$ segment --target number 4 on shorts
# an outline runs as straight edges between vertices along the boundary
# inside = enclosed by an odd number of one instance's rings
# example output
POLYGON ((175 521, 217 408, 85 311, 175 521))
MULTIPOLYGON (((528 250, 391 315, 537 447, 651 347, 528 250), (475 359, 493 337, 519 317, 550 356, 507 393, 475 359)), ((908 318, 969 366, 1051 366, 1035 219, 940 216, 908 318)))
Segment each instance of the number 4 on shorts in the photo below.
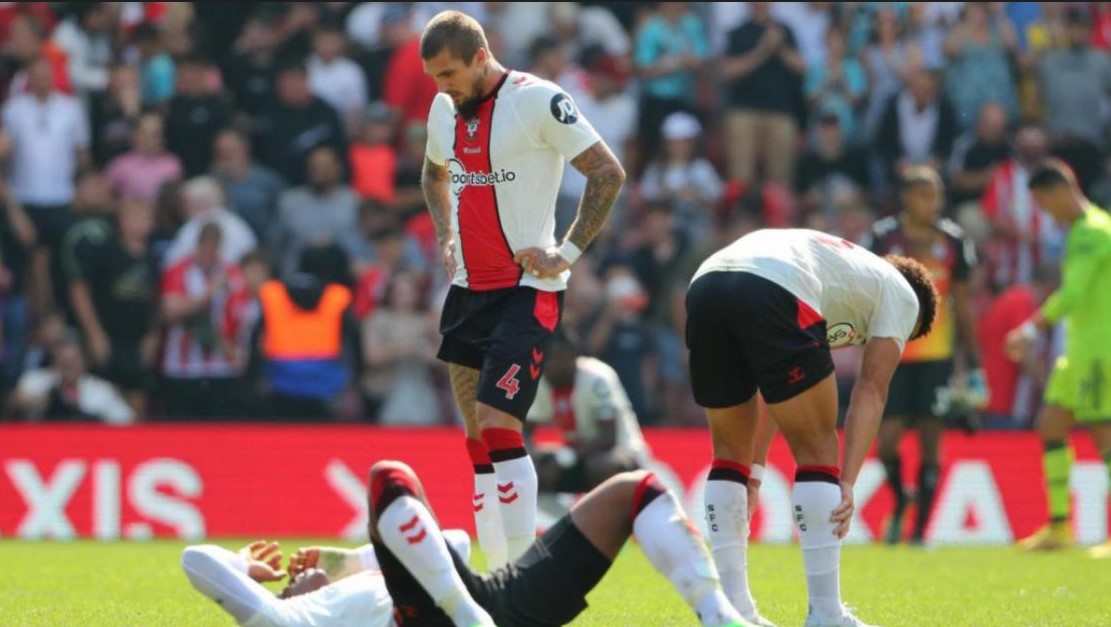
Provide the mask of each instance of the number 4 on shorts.
POLYGON ((505 391, 505 395, 508 400, 512 400, 517 394, 520 388, 520 381, 516 377, 521 368, 516 364, 512 364, 506 372, 496 384, 497 388, 505 391))

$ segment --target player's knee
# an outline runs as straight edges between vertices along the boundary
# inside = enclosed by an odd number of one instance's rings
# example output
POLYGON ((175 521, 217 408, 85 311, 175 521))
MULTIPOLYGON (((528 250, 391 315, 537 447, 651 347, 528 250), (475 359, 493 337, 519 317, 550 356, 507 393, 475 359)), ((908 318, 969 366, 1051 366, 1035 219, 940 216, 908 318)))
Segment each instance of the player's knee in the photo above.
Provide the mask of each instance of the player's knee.
POLYGON ((181 558, 181 567, 191 579, 193 574, 202 572, 215 563, 216 559, 212 554, 213 549, 219 549, 213 545, 196 545, 187 547, 183 550, 181 558))
POLYGON ((507 413, 485 404, 479 402, 477 413, 477 420, 480 431, 484 431, 488 429, 510 429, 516 431, 520 431, 524 428, 521 420, 507 413))

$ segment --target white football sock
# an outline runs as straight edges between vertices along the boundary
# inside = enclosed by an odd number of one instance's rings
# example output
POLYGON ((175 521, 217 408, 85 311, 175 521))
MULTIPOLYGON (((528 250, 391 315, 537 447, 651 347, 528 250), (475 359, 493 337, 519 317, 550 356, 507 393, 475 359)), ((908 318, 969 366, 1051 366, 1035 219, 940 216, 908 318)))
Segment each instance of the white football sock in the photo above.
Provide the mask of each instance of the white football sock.
POLYGON ((492 571, 505 565, 508 561, 508 550, 501 513, 501 508, 497 498, 497 478, 493 471, 489 472, 476 472, 474 479, 473 507, 478 541, 486 560, 488 570, 492 571))
POLYGON ((471 597, 456 570, 440 529, 430 512, 419 500, 411 496, 401 496, 388 505, 378 516, 378 533, 384 543, 396 556, 431 597, 451 618, 458 627, 469 627, 476 624, 493 624, 488 614, 471 597))
POLYGON ((702 625, 714 627, 740 621, 741 617, 730 603, 721 587, 718 573, 702 539, 671 493, 666 491, 656 495, 654 499, 637 514, 633 524, 633 531, 644 552, 656 570, 668 578, 687 603, 698 615, 702 625))
POLYGON ((803 554, 811 612, 821 618, 836 618, 843 614, 839 585, 839 563, 841 542, 834 534, 835 524, 830 521, 830 514, 841 502, 841 490, 838 484, 822 481, 800 481, 796 478, 792 498, 803 554))
POLYGON ((512 562, 520 557, 530 548, 536 537, 536 524, 538 481, 534 465, 524 446, 522 434, 510 429, 492 428, 483 430, 482 434, 495 470, 497 484, 495 491, 500 511, 508 552, 508 561, 512 562))
POLYGON ((750 529, 748 519, 747 486, 732 479, 709 479, 704 490, 704 502, 709 540, 712 548, 714 560, 720 572, 723 588, 733 605, 743 616, 752 617, 756 614, 756 605, 749 588, 747 576, 747 548, 750 529))

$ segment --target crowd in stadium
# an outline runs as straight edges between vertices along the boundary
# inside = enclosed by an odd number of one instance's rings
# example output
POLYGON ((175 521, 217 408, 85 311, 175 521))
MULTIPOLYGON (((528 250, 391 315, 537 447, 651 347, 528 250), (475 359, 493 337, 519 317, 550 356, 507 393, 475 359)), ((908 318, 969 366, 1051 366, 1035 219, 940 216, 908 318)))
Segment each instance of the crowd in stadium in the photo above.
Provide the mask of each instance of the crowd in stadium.
MULTIPOLYGON (((437 360, 439 312, 449 283, 420 186, 428 112, 437 87, 423 71, 418 37, 429 16, 456 7, 480 19, 502 64, 554 81, 568 92, 624 165, 630 178, 604 232, 575 266, 562 323, 577 330, 584 350, 615 368, 642 425, 704 425, 687 382, 684 297, 690 277, 707 254, 761 226, 809 226, 864 244, 876 220, 900 211, 897 180, 911 166, 931 165, 946 181, 945 215, 958 222, 979 251, 970 281, 991 398, 986 413, 992 427, 1028 427, 1059 340, 1044 337, 1037 357, 1015 365, 1004 356, 1003 339, 1052 289, 1063 233, 1033 202, 1026 186, 1027 167, 1051 153, 1066 159, 1095 203, 1111 204, 1111 161, 1105 161, 1111 75, 1111 8, 1104 3, 573 3, 567 2, 25 3, 0 6, 0 91, 3 95, 0 196, 1 416, 34 419, 90 418, 117 424, 156 419, 333 419, 393 425, 431 425, 457 422, 445 366, 437 360), (259 337, 258 324, 272 278, 294 286, 307 277, 349 289, 312 295, 345 308, 337 384, 309 389, 274 375, 267 361, 313 337, 259 337)), ((557 204, 557 238, 574 217, 585 179, 568 167, 557 204)), ((835 354, 846 386, 857 361, 847 348, 835 354)))

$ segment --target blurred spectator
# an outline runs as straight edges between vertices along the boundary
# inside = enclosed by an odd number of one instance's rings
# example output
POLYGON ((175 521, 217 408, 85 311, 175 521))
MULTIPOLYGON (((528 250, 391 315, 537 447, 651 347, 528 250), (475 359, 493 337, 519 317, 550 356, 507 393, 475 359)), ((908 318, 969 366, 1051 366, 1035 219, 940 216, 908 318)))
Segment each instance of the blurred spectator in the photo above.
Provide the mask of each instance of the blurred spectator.
POLYGON ((342 395, 349 389, 361 360, 358 331, 350 312, 351 291, 336 278, 345 273, 342 251, 332 245, 306 249, 300 260, 299 272, 284 281, 271 280, 262 286, 260 293, 262 319, 252 338, 252 362, 261 367, 265 387, 269 392, 272 415, 280 418, 321 420, 333 416, 342 395))
POLYGON ((16 413, 34 421, 46 419, 63 421, 96 420, 113 425, 130 424, 136 420, 136 414, 109 382, 88 374, 80 345, 71 339, 61 343, 54 351, 53 366, 29 371, 21 376, 11 404, 16 413))
POLYGON ((849 200, 858 198, 867 187, 868 179, 867 159, 862 150, 849 144, 841 127, 841 116, 835 111, 827 111, 820 114, 814 138, 799 164, 795 189, 801 198, 804 210, 808 214, 816 212, 823 216, 829 222, 840 208, 849 200))
POLYGON ((275 261, 278 276, 287 277, 296 272, 302 253, 311 242, 324 239, 335 242, 343 241, 347 236, 358 231, 359 221, 359 199, 351 188, 341 182, 342 165, 337 154, 330 148, 323 147, 312 151, 308 163, 308 184, 283 192, 279 197, 277 218, 272 222, 269 237, 270 258, 275 261))
POLYGON ((990 220, 994 230, 984 256, 991 271, 991 283, 997 289, 1005 289, 1012 285, 1029 281, 1035 268, 1059 260, 1064 244, 1064 236, 1060 226, 1037 206, 1027 187, 1029 173, 1034 166, 1049 155, 1048 138, 1043 128, 1036 123, 1026 122, 1018 129, 1015 140, 1015 153, 1011 158, 995 167, 981 202, 984 215, 990 220))
POLYGON ((645 377, 649 359, 653 351, 651 329, 645 315, 648 298, 632 267, 614 265, 607 269, 605 283, 605 304, 600 314, 589 326, 588 347, 589 352, 614 368, 627 392, 635 412, 643 424, 650 424, 656 421, 649 405, 649 387, 645 377))
POLYGON ((579 68, 572 63, 557 40, 552 37, 544 35, 533 41, 529 48, 528 54, 529 60, 528 72, 540 78, 554 82, 570 94, 577 103, 579 93, 584 86, 585 80, 579 68))
POLYGON ((131 151, 117 157, 109 164, 105 172, 107 179, 117 196, 123 199, 136 199, 151 203, 155 202, 161 188, 167 182, 182 180, 183 175, 182 164, 175 154, 167 152, 164 145, 164 126, 162 117, 155 113, 148 113, 139 118, 133 134, 131 151))
POLYGON ((221 259, 222 229, 218 223, 210 222, 201 227, 194 252, 167 268, 162 281, 162 314, 167 326, 161 371, 166 414, 172 418, 210 419, 239 417, 244 409, 241 404, 244 391, 241 379, 247 360, 244 320, 251 299, 240 268, 221 259))
POLYGON ((279 195, 286 187, 285 182, 273 171, 252 161, 250 139, 244 134, 232 129, 226 129, 218 134, 215 141, 212 173, 222 185, 231 209, 247 223, 257 238, 263 239, 277 215, 277 203, 279 195))
POLYGON ((818 63, 807 67, 804 90, 811 113, 810 119, 815 122, 819 116, 832 112, 839 117, 841 131, 846 142, 854 145, 859 139, 857 135, 856 112, 860 107, 867 93, 867 76, 859 62, 847 54, 843 32, 836 28, 830 28, 826 34, 825 47, 828 52, 818 63))
POLYGON ((433 79, 424 73, 424 65, 420 53, 420 31, 411 24, 411 3, 388 3, 385 9, 382 20, 388 43, 393 50, 383 77, 383 101, 399 113, 402 124, 418 121, 425 122, 433 100, 438 92, 433 79))
POLYGON ((1104 158, 1103 170, 1100 176, 1093 185, 1093 190, 1091 196, 1092 200, 1100 207, 1111 207, 1111 156, 1104 158))
POLYGON ((347 42, 343 31, 338 25, 326 24, 318 29, 313 38, 313 54, 307 62, 308 77, 312 93, 332 106, 344 122, 349 133, 353 135, 367 106, 367 88, 364 74, 358 64, 344 56, 344 49, 347 42))
POLYGON ((722 66, 728 105, 725 119, 729 154, 729 178, 746 184, 756 181, 757 165, 763 164, 762 179, 789 185, 792 180, 798 131, 795 110, 805 64, 798 50, 794 35, 788 27, 772 19, 770 2, 752 2, 750 6, 750 19, 729 33, 726 54, 722 66))
POLYGON ((210 169, 215 136, 231 121, 231 113, 222 95, 211 91, 207 84, 207 74, 211 67, 208 61, 196 56, 190 56, 179 60, 177 68, 177 91, 169 103, 166 132, 167 144, 170 150, 180 158, 187 178, 207 173, 210 169))
POLYGON ((139 74, 133 66, 120 64, 110 70, 107 92, 103 97, 93 101, 90 115, 92 122, 92 147, 94 161, 98 167, 104 167, 114 158, 126 152, 131 148, 134 132, 142 111, 142 98, 139 74))
POLYGON ((921 66, 926 69, 936 71, 942 70, 946 67, 945 43, 949 34, 960 20, 964 3, 958 2, 910 2, 907 20, 909 33, 920 54, 921 66))
POLYGON ((723 186, 721 179, 712 165, 697 152, 702 130, 700 123, 693 115, 681 111, 670 115, 665 119, 661 130, 664 141, 662 154, 648 165, 643 177, 641 189, 644 199, 663 203, 675 214, 677 226, 686 237, 701 239, 705 238, 711 225, 713 214, 721 199, 723 186))
POLYGON ((634 270, 639 281, 647 290, 647 305, 645 310, 656 358, 655 395, 659 400, 659 419, 676 424, 682 416, 682 396, 687 376, 683 367, 685 345, 681 330, 685 322, 685 295, 691 276, 687 274, 692 242, 702 240, 708 233, 700 235, 695 241, 675 226, 677 214, 667 203, 651 203, 645 209, 642 225, 644 240, 630 255, 629 264, 634 270))
POLYGON ((72 94, 72 90, 65 52, 57 45, 47 39, 47 28, 40 19, 27 14, 18 17, 12 22, 4 48, 7 55, 15 62, 14 71, 7 86, 7 94, 9 98, 37 90, 32 84, 30 73, 34 62, 42 58, 50 68, 49 82, 53 90, 66 94, 72 94))
POLYGON ((972 127, 981 108, 988 103, 998 103, 1004 106, 1010 119, 1015 119, 1018 111, 1017 92, 1013 76, 1012 64, 1017 54, 1017 39, 1013 28, 1001 10, 1003 5, 984 2, 968 2, 964 7, 962 19, 949 34, 944 49, 950 63, 945 69, 946 92, 955 109, 960 127, 965 130, 972 127))
POLYGON ((118 212, 116 228, 100 239, 86 238, 65 259, 71 302, 88 348, 94 371, 124 390, 128 402, 137 413, 143 414, 146 406, 145 395, 148 388, 148 373, 153 365, 157 337, 156 316, 158 311, 159 270, 148 243, 154 224, 153 206, 145 200, 132 199, 122 203, 118 212))
POLYGON ((488 7, 488 19, 482 22, 486 27, 487 36, 497 51, 496 57, 508 68, 522 68, 528 65, 528 49, 537 38, 551 30, 549 11, 550 2, 493 2, 484 4, 488 7))
POLYGON ((163 256, 163 267, 177 263, 194 252, 198 246, 200 232, 205 225, 215 222, 220 228, 220 256, 223 261, 234 265, 245 255, 258 247, 258 241, 250 227, 242 218, 227 208, 225 195, 218 181, 214 177, 203 176, 191 179, 185 183, 181 190, 181 194, 184 223, 176 233, 172 242, 163 256))
POLYGON ((1102 166, 1101 150, 1106 146, 1105 113, 1109 105, 1108 95, 1111 90, 1111 60, 1106 53, 1091 47, 1092 29, 1091 17, 1085 7, 1071 7, 1064 12, 1067 28, 1068 48, 1046 53, 1038 68, 1040 90, 1045 106, 1047 127, 1057 155, 1066 160, 1074 170, 1082 187, 1087 189, 1099 174, 1102 166))
POLYGON ((5 391, 11 389, 23 366, 27 342, 31 330, 27 296, 27 286, 31 255, 35 245, 36 237, 34 225, 6 184, 0 186, 0 242, 0 400, 5 391))
POLYGON ((329 145, 337 154, 347 156, 347 144, 345 131, 339 117, 333 108, 312 94, 309 88, 306 69, 303 63, 292 62, 282 67, 278 72, 278 101, 266 111, 259 125, 258 156, 290 184, 297 185, 303 184, 306 178, 308 155, 317 148, 329 145))
POLYGON ((379 424, 390 426, 429 425, 442 424, 443 419, 432 376, 439 344, 439 335, 435 320, 428 310, 422 288, 422 282, 418 275, 402 272, 393 276, 386 287, 387 295, 375 312, 362 325, 362 343, 368 368, 364 378, 363 390, 369 406, 366 415, 376 416, 379 424))
POLYGON ((424 218, 428 216, 421 186, 421 179, 425 156, 425 149, 427 141, 427 130, 424 122, 412 122, 404 127, 401 150, 398 154, 394 184, 394 195, 393 208, 399 216, 408 217, 417 216, 424 218))
POLYGON ((1010 151, 1007 135, 1007 110, 999 103, 988 103, 981 106, 976 126, 963 134, 956 140, 948 164, 947 173, 951 183, 950 201, 954 206, 973 200, 978 201, 987 187, 994 167, 1008 158, 1010 151))
POLYGON ((65 53, 68 63, 68 72, 77 95, 88 98, 102 94, 107 89, 113 58, 113 29, 115 18, 113 5, 105 2, 80 3, 73 7, 75 12, 57 26, 53 34, 53 41, 65 53))
POLYGON ((23 369, 16 369, 15 373, 17 377, 25 371, 47 368, 53 363, 57 348, 67 341, 71 340, 76 341, 76 334, 67 325, 64 315, 59 312, 52 312, 42 317, 29 337, 21 365, 23 369))
POLYGON ((988 404, 983 411, 990 428, 1018 428, 1027 426, 1033 415, 1033 401, 1044 387, 1048 376, 1049 362, 1040 358, 1045 350, 1026 351, 1022 362, 1014 362, 1004 352, 1006 334, 1019 326, 1038 310, 1041 304, 1054 289, 1058 279, 1058 271, 1051 266, 1041 266, 1031 274, 1031 280, 1010 287, 994 298, 980 319, 979 330, 983 367, 989 392, 988 404))
POLYGON ((359 211, 360 232, 344 240, 343 246, 350 254, 355 284, 353 308, 358 321, 371 314, 385 296, 386 287, 394 274, 401 271, 427 272, 429 265, 425 260, 419 243, 404 230, 395 216, 385 211, 383 207, 371 201, 363 204, 359 211))
POLYGON ((778 2, 772 4, 772 10, 775 18, 789 28, 794 36, 800 53, 806 66, 813 66, 821 64, 828 54, 827 41, 827 34, 834 20, 832 13, 834 2, 778 2))
MULTIPOLYGON (((879 128, 885 111, 891 98, 898 94, 911 77, 913 72, 922 67, 921 52, 916 43, 906 38, 904 25, 901 21, 895 8, 888 3, 877 3, 873 16, 872 28, 868 44, 860 51, 861 61, 868 74, 869 92, 865 117, 865 135, 871 143, 880 139, 879 128)), ((867 15, 862 11, 859 15, 867 15)))
POLYGON ((161 31, 152 24, 144 22, 135 29, 132 36, 139 59, 139 68, 141 83, 142 102, 145 107, 157 106, 168 102, 174 94, 176 79, 176 70, 173 60, 164 48, 161 31))
POLYGON ((355 139, 351 146, 349 158, 351 173, 352 187, 361 199, 373 199, 389 205, 393 204, 395 195, 395 181, 397 174, 397 155, 393 145, 393 139, 396 129, 396 116, 384 103, 375 102, 364 112, 359 113, 362 117, 358 120, 355 139))
POLYGON ((633 56, 636 69, 641 79, 640 113, 637 136, 640 142, 641 166, 655 153, 659 145, 661 123, 671 113, 692 109, 697 77, 709 57, 709 39, 701 20, 688 5, 680 2, 662 2, 638 29, 633 56))
POLYGON ((274 102, 276 89, 275 63, 278 41, 273 26, 259 17, 255 17, 247 21, 242 32, 232 48, 224 64, 226 83, 234 95, 236 108, 248 117, 253 118, 263 113, 274 102))
POLYGON ((547 4, 547 13, 552 34, 567 58, 578 59, 587 48, 600 47, 608 54, 618 57, 624 57, 629 54, 631 47, 629 35, 612 12, 605 8, 594 6, 586 6, 577 2, 552 2, 547 4))
POLYGON ((880 124, 876 147, 882 159, 887 180, 900 177, 907 166, 926 165, 938 170, 946 161, 958 132, 957 120, 951 104, 938 92, 938 75, 927 70, 914 70, 911 75, 906 87, 890 100, 880 124))

